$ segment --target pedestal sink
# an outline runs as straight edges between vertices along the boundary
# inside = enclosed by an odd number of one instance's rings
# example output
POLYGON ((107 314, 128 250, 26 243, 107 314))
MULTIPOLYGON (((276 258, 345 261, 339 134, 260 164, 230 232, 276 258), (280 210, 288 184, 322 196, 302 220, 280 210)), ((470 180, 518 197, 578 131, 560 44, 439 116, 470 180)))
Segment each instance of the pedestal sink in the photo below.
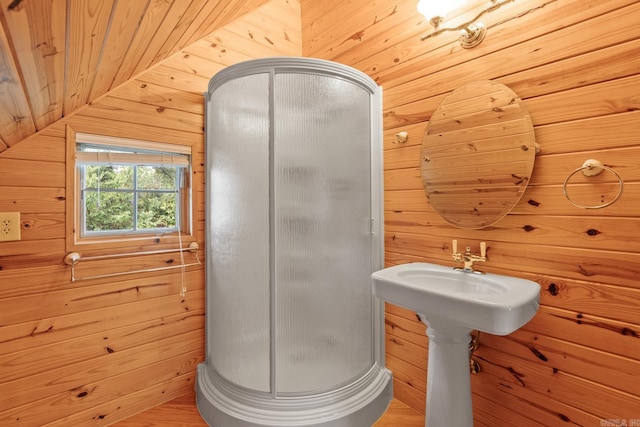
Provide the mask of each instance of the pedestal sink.
POLYGON ((476 274, 455 270, 449 267, 426 263, 411 263, 389 267, 372 274, 373 295, 391 303, 416 311, 424 323, 428 325, 427 334, 429 338, 429 364, 425 426, 430 427, 473 427, 469 363, 470 331, 475 330, 497 335, 508 335, 530 321, 538 310, 540 289, 537 283, 524 279, 494 274, 476 274))

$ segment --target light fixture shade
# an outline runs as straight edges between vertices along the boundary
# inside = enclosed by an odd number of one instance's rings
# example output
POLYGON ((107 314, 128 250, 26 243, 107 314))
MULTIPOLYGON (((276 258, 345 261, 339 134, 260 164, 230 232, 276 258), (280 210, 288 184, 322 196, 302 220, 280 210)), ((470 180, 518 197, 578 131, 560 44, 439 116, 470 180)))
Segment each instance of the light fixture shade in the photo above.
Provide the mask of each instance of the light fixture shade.
POLYGON ((428 21, 435 17, 445 18, 447 14, 465 4, 467 0, 419 0, 417 7, 418 12, 424 16, 428 21))

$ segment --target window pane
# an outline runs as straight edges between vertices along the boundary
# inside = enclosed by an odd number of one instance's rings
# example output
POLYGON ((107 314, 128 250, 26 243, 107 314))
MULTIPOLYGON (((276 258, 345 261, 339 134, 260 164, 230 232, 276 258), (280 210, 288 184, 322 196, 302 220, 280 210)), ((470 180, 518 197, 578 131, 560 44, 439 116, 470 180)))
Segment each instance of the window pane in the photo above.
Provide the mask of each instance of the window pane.
POLYGON ((124 230, 132 230, 134 225, 133 220, 134 215, 133 210, 133 193, 127 192, 93 191, 85 190, 85 196, 86 216, 85 214, 86 231, 92 232, 101 231, 124 230))
POLYGON ((138 189, 174 190, 176 185, 176 167, 141 166, 137 166, 137 183, 138 189))
POLYGON ((105 166, 85 166, 85 188, 98 189, 133 189, 133 166, 115 165, 107 165, 105 166))
POLYGON ((160 193, 138 192, 138 217, 137 226, 139 230, 158 228, 176 228, 176 193, 160 193))
POLYGON ((171 232, 181 228, 188 230, 189 206, 181 207, 182 203, 190 204, 190 191, 188 179, 182 184, 182 175, 189 166, 188 150, 181 146, 174 147, 168 144, 157 144, 146 141, 123 140, 123 146, 116 146, 117 138, 113 138, 93 135, 84 135, 88 140, 77 144, 75 158, 81 193, 77 199, 81 202, 79 227, 81 236, 101 234, 108 235, 127 235, 141 233, 171 232), (182 211, 187 213, 183 218, 182 211))

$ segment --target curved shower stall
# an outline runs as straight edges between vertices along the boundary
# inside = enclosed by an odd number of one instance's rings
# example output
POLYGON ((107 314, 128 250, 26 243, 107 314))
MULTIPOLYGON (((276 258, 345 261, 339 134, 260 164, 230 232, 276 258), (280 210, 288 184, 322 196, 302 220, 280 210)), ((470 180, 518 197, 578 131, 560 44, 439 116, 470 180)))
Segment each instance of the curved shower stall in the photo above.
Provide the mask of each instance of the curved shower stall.
POLYGON ((385 410, 392 396, 391 372, 384 368, 383 305, 372 296, 370 274, 383 267, 382 211, 381 89, 365 74, 343 65, 316 59, 280 57, 249 61, 223 69, 211 79, 206 97, 207 264, 206 361, 197 367, 197 404, 203 418, 213 427, 314 426, 331 427, 370 426, 385 410))

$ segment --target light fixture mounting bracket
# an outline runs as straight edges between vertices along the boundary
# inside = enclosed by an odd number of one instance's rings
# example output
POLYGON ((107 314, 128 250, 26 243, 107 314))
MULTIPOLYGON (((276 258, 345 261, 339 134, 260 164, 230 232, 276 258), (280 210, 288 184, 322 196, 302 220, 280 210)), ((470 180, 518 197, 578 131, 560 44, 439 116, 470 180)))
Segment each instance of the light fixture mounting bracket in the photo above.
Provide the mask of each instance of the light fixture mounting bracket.
POLYGON ((478 21, 478 22, 473 23, 460 30, 460 34, 459 41, 462 47, 466 49, 469 49, 474 47, 481 43, 485 37, 486 33, 486 26, 482 22, 478 21))
MULTIPOLYGON (((462 47, 466 49, 472 48, 480 44, 485 38, 487 30, 487 26, 479 20, 482 16, 498 9, 502 6, 516 0, 490 0, 490 5, 481 11, 472 19, 456 27, 440 27, 444 21, 444 17, 440 16, 435 16, 429 19, 430 24, 434 27, 435 31, 421 37, 421 41, 431 38, 448 31, 460 31, 459 41, 462 47)), ((557 0, 549 0, 553 2, 557 0)))

